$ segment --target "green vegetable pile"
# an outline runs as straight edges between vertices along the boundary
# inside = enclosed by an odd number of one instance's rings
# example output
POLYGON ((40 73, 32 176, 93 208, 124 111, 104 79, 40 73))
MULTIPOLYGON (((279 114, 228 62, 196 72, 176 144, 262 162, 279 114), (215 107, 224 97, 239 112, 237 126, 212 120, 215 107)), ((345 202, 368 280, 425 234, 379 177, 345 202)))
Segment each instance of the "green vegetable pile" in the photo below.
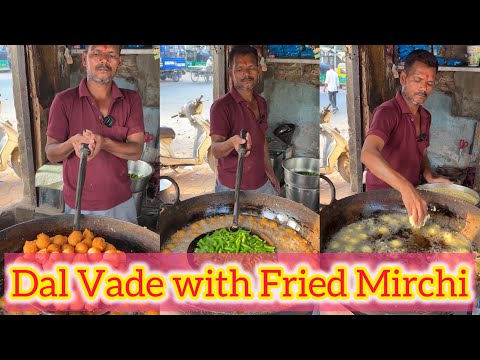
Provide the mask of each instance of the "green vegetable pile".
POLYGON ((239 228, 237 231, 233 232, 223 228, 224 229, 219 229, 199 240, 194 253, 275 253, 275 246, 270 246, 258 236, 250 234, 250 232, 239 228))
POLYGON ((143 175, 133 174, 135 173, 129 173, 128 175, 130 178, 137 179, 143 178, 143 175))

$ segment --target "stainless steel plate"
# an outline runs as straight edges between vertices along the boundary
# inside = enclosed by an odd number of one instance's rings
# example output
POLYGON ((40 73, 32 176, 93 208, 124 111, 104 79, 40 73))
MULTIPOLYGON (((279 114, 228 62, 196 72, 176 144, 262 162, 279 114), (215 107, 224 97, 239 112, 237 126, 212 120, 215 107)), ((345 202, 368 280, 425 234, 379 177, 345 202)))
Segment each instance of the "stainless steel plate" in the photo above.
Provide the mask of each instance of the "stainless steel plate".
POLYGON ((480 195, 474 190, 464 186, 455 184, 437 183, 430 183, 417 186, 417 189, 419 189, 441 193, 455 198, 461 200, 467 201, 477 206, 480 202, 480 195), (466 194, 468 196, 462 196, 462 194, 466 194))

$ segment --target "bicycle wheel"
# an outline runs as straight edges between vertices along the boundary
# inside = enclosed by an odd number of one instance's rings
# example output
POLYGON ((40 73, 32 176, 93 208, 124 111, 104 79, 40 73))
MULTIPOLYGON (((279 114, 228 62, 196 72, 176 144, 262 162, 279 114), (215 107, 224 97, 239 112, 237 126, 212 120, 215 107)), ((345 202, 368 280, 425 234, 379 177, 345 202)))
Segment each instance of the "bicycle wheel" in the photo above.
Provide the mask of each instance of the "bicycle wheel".
POLYGON ((191 72, 191 79, 193 82, 197 82, 199 78, 199 76, 198 72, 191 72))

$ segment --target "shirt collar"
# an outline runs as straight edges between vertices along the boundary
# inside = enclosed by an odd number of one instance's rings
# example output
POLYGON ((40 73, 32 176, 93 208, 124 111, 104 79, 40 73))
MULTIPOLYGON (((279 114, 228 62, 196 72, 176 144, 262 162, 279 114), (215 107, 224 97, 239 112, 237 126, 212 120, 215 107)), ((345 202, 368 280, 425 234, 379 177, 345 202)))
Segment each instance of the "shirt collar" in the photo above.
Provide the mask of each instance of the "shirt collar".
MULTIPOLYGON (((92 96, 87 86, 87 81, 85 77, 80 83, 79 86, 79 93, 80 97, 90 97, 92 96)), ((112 79, 112 95, 113 99, 121 98, 125 97, 124 96, 114 81, 112 79)))
MULTIPOLYGON (((230 93, 233 98, 237 103, 246 102, 246 101, 238 92, 234 86, 231 87, 230 93)), ((258 101, 257 96, 257 95, 255 91, 253 91, 253 95, 258 101)))
MULTIPOLYGON (((413 115, 410 110, 407 104, 400 91, 397 91, 395 98, 401 109, 403 115, 404 114, 408 114, 413 115)), ((419 113, 421 117, 425 117, 426 115, 426 111, 420 104, 419 109, 419 113)), ((415 117, 411 117, 412 122, 413 121, 415 117)))

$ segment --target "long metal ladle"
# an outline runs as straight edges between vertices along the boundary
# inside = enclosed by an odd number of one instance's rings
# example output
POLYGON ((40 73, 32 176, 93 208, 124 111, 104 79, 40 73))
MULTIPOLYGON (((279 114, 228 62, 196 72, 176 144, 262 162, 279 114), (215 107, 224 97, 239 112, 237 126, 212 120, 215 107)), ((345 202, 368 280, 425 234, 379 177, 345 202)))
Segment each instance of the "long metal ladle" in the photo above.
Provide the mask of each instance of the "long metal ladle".
POLYGON ((84 183, 85 178, 87 158, 90 154, 90 149, 88 148, 88 144, 81 144, 80 153, 81 156, 80 159, 78 177, 76 191, 76 197, 74 219, 74 230, 80 230, 81 200, 84 183))
MULTIPOLYGON (((239 196, 241 184, 242 175, 243 171, 243 162, 244 156, 246 152, 246 143, 239 145, 238 156, 237 171, 236 176, 235 197, 234 208, 233 219, 233 223, 230 230, 237 231, 239 227, 238 225, 239 209, 239 196)), ((246 130, 242 129, 240 132, 240 136, 242 139, 246 139, 246 130)))

